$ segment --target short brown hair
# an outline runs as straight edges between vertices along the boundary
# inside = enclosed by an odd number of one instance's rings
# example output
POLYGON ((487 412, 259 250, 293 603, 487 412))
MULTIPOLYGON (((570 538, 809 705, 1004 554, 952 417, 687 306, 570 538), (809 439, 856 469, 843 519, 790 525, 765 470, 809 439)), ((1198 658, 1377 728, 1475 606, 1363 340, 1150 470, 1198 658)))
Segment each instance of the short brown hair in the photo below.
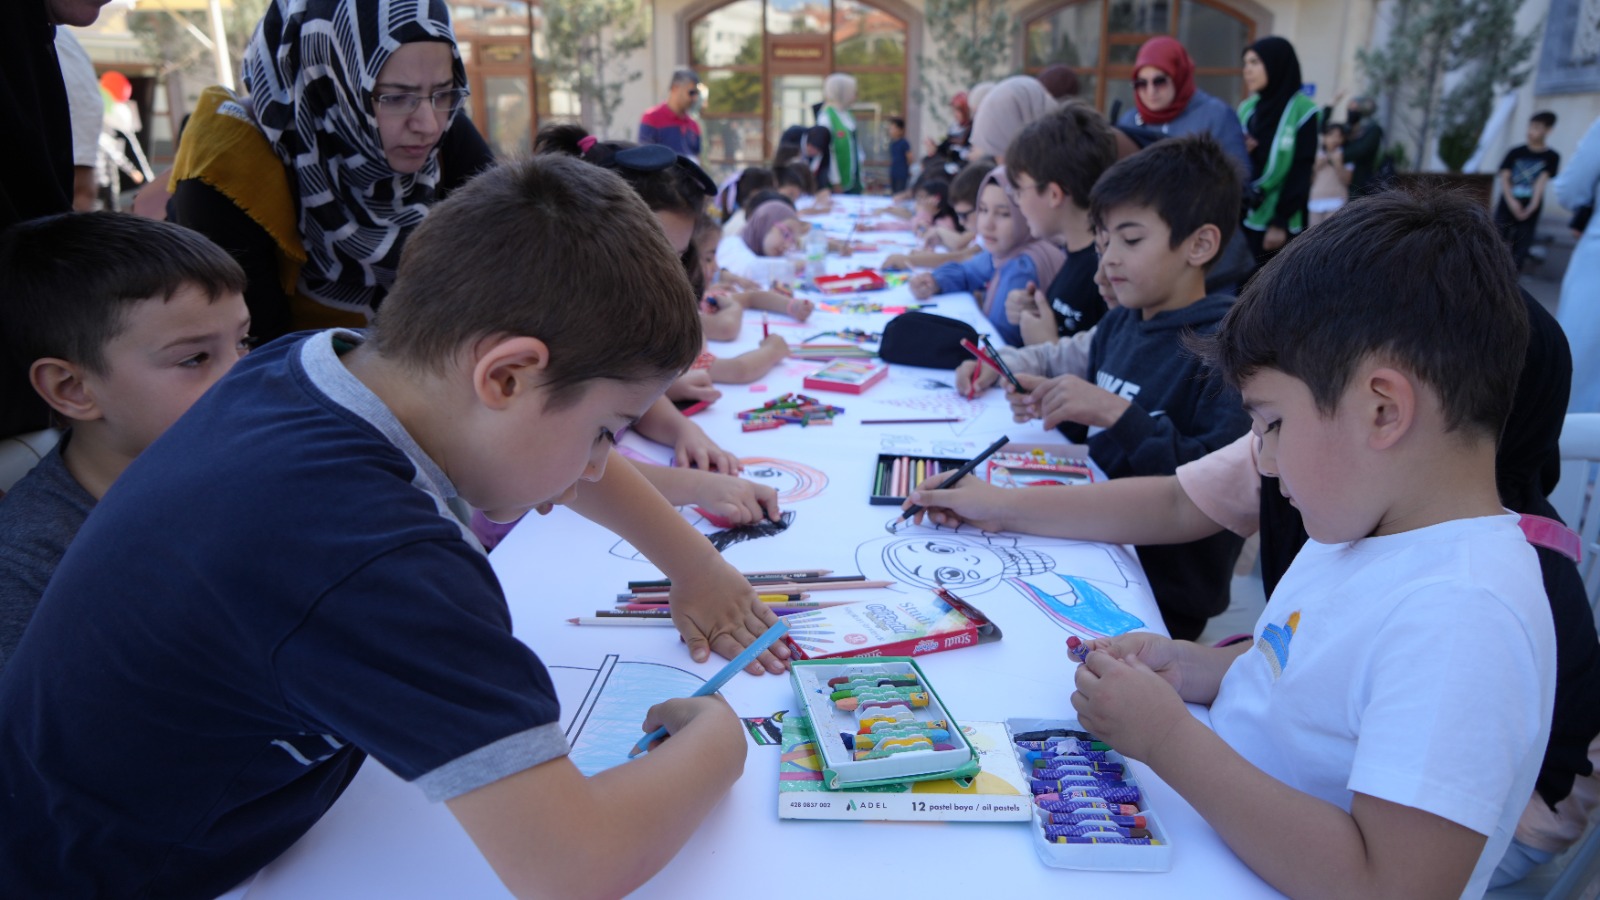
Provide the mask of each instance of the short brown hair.
POLYGON ((547 385, 556 409, 576 401, 586 383, 595 379, 638 381, 683 371, 699 354, 703 345, 696 300, 682 266, 651 211, 624 180, 608 170, 562 155, 544 155, 487 170, 434 208, 405 244, 394 286, 374 321, 373 338, 381 354, 423 369, 439 371, 467 345, 484 337, 503 334, 538 337, 551 348, 547 385))
POLYGON ((1005 153, 1007 175, 1015 188, 1018 174, 1026 174, 1042 189, 1049 183, 1057 184, 1079 208, 1088 209, 1091 190, 1102 174, 1117 162, 1116 140, 1110 125, 1096 110, 1079 101, 1070 101, 1056 112, 1028 124, 1013 141, 1005 153))

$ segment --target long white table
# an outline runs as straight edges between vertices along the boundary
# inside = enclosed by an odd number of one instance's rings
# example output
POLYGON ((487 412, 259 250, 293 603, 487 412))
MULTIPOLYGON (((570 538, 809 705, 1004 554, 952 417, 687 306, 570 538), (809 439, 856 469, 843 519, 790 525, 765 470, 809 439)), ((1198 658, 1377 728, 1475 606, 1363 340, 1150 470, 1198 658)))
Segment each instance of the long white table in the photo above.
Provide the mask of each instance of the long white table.
MULTIPOLYGON (((785 533, 727 547, 725 558, 743 570, 820 567, 871 575, 896 554, 946 553, 953 577, 969 580, 956 592, 978 604, 1005 632, 1000 642, 922 657, 924 669, 957 719, 1000 720, 1010 717, 1070 717, 1073 664, 1063 645, 1067 633, 1006 579, 1049 580, 1037 562, 1111 586, 1122 608, 1159 632, 1161 621, 1128 548, 1031 538, 907 529, 892 537, 883 528, 896 510, 867 503, 877 453, 925 450, 968 457, 1002 433, 1020 442, 1051 440, 1036 423, 1017 425, 997 390, 973 404, 933 385, 953 381, 949 372, 900 368, 863 396, 806 392, 846 409, 836 425, 741 433, 734 413, 789 390, 800 391, 803 373, 819 364, 789 362, 763 379, 765 391, 729 386, 720 402, 696 418, 713 438, 751 461, 750 472, 793 496, 794 523, 785 533), (967 420, 953 424, 862 426, 861 418, 940 416, 958 410, 967 420)), ((1034 854, 1027 823, 955 824, 787 821, 777 818, 778 747, 751 743, 743 776, 667 867, 635 895, 658 898, 762 896, 805 897, 832 890, 898 890, 870 875, 870 860, 911 861, 941 893, 974 892, 995 896, 1229 897, 1277 896, 1233 855, 1192 808, 1141 764, 1134 769, 1173 840, 1174 868, 1158 875, 1046 868, 1034 854)), ((575 763, 588 772, 619 763, 649 702, 688 693, 721 666, 721 660, 694 665, 671 628, 571 626, 564 620, 608 606, 627 581, 659 574, 613 535, 564 509, 523 523, 490 555, 512 608, 516 634, 538 653, 556 680, 575 763)), ((328 815, 288 852, 231 895, 253 899, 320 897, 504 897, 506 891, 443 804, 428 804, 417 790, 370 760, 328 815)), ((740 675, 722 691, 738 715, 757 718, 797 706, 787 677, 740 675)), ((771 321, 790 341, 846 324, 880 331, 888 316, 817 313, 805 328, 771 321)), ((986 327, 969 297, 945 296, 934 311, 986 327)), ((761 333, 759 315, 750 315, 740 341, 712 347, 719 353, 754 347, 761 333)), ((848 232, 852 199, 822 225, 834 233, 848 232)), ((828 262, 835 273, 878 261, 883 252, 828 262)), ((892 304, 911 300, 903 288, 863 298, 892 304)), ((866 600, 881 591, 831 594, 866 600)), ((661 449, 634 444, 640 455, 662 455, 661 449)))

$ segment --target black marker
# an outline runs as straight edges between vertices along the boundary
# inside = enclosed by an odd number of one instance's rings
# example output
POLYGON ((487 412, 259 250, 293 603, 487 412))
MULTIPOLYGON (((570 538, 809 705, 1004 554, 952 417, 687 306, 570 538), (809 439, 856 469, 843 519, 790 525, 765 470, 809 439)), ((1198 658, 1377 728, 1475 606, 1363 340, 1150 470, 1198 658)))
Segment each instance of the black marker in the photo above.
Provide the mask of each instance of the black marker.
MULTIPOLYGON (((954 485, 962 478, 970 474, 981 464, 1009 442, 1008 436, 1002 436, 978 455, 954 471, 939 485, 938 489, 946 489, 954 485)), ((913 504, 902 512, 899 518, 886 525, 886 530, 894 534, 898 524, 923 511, 923 506, 913 504)))

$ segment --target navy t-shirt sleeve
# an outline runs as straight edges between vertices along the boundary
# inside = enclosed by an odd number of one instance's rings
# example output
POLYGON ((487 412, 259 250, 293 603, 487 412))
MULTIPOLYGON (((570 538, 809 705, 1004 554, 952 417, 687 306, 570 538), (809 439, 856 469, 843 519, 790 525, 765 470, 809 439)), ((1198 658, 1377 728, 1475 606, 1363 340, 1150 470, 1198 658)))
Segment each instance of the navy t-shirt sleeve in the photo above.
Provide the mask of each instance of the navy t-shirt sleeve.
POLYGON ((1098 256, 1095 247, 1091 245, 1085 249, 1069 253, 1046 292, 1057 322, 1058 332, 1064 338, 1093 327, 1103 318, 1108 308, 1093 280, 1098 267, 1098 256))
POLYGON ((559 722, 559 705, 549 674, 533 652, 512 635, 509 611, 485 558, 462 540, 425 540, 403 546, 371 560, 320 598, 273 654, 273 665, 286 705, 305 718, 308 731, 325 731, 357 746, 408 781, 416 781, 431 800, 446 800, 568 753, 568 746, 559 722))

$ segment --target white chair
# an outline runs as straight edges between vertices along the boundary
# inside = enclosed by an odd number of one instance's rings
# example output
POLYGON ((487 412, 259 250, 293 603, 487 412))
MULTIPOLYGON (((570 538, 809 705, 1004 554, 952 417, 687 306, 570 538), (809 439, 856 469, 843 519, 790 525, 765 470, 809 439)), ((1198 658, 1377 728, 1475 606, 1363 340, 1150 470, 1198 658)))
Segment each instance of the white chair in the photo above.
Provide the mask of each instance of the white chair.
POLYGON ((0 495, 8 491, 51 450, 59 440, 61 432, 53 428, 0 440, 0 495))
POLYGON ((1600 413, 1573 413, 1566 417, 1560 442, 1562 465, 1559 484, 1549 498, 1559 515, 1581 537, 1582 557, 1579 567, 1592 608, 1600 601, 1600 498, 1596 497, 1597 477, 1600 473, 1600 413))

